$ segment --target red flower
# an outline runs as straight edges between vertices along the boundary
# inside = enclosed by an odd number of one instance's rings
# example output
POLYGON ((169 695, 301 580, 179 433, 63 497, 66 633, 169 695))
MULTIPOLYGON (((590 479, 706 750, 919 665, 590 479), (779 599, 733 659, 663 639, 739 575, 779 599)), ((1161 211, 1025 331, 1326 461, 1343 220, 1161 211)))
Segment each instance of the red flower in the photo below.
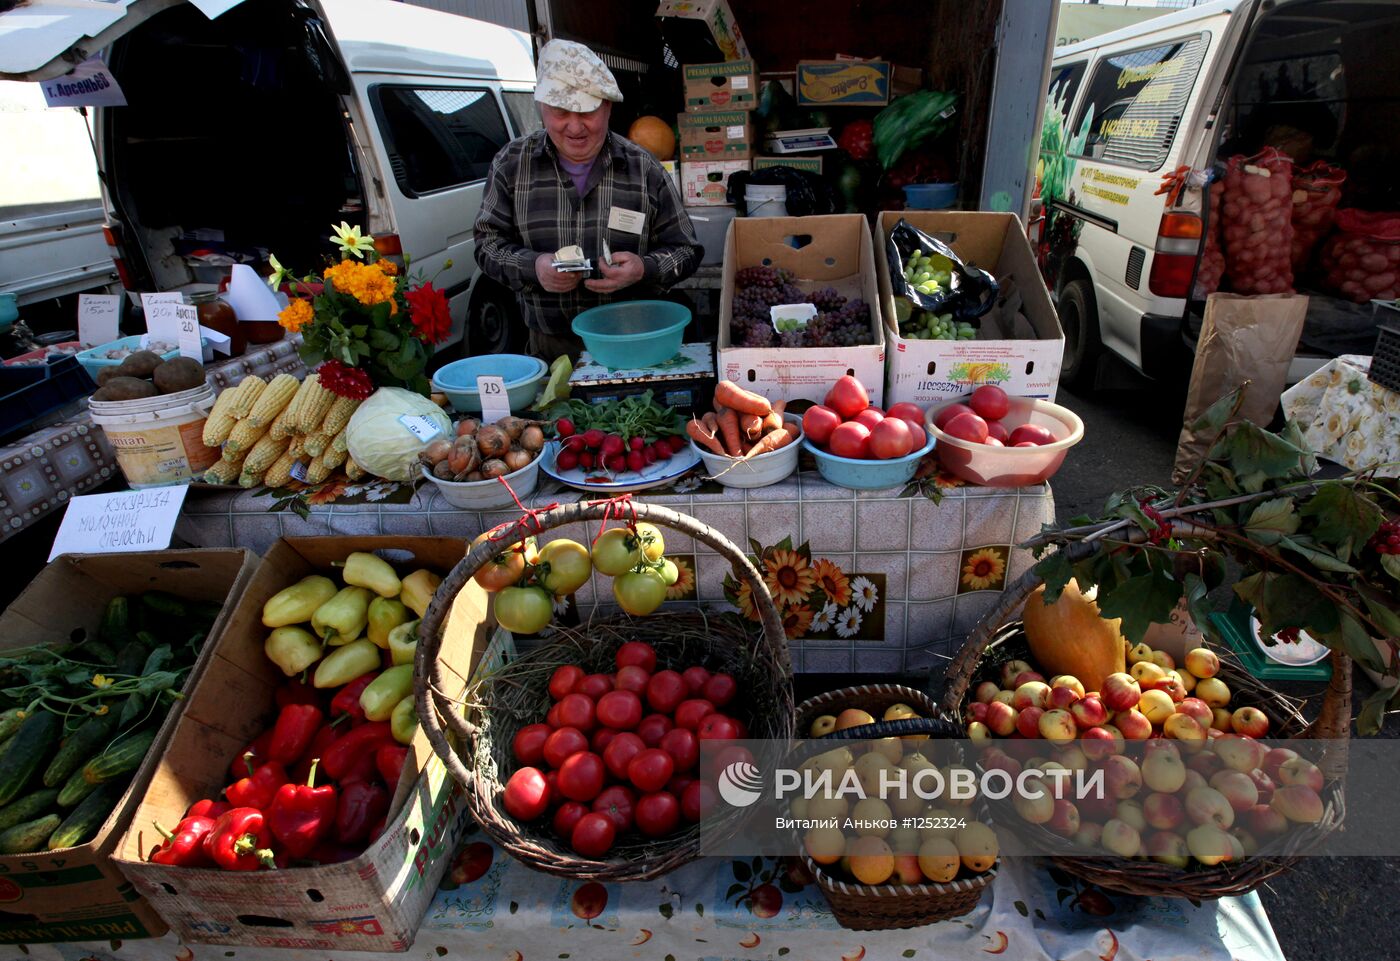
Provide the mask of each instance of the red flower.
POLYGON ((451 320, 446 297, 443 291, 436 289, 430 281, 416 288, 408 291, 406 295, 410 309, 410 317, 420 339, 426 343, 433 344, 440 342, 448 336, 451 330, 451 320))
POLYGON ((337 396, 360 400, 368 398, 373 391, 374 387, 369 375, 362 370, 348 366, 337 360, 328 360, 318 367, 316 371, 321 385, 337 396))

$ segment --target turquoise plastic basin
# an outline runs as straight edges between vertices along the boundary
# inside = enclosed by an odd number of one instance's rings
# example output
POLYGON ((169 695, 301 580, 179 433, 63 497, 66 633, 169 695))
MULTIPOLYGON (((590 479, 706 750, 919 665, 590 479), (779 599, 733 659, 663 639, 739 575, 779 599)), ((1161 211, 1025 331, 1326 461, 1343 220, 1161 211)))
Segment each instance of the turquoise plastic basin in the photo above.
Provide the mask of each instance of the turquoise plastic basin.
POLYGON ((856 490, 877 490, 897 487, 909 482, 917 470, 919 461, 934 448, 935 440, 930 433, 923 448, 902 458, 886 460, 871 460, 840 457, 820 449, 808 439, 803 440, 804 447, 814 456, 820 475, 833 485, 856 490))
POLYGON ((654 366, 671 359, 680 351, 684 331, 691 319, 691 311, 682 305, 668 301, 640 300, 608 304, 586 310, 577 315, 572 322, 572 331, 582 339, 591 356, 599 363, 614 369, 629 369, 654 366))
POLYGON ((432 388, 445 394, 454 409, 459 412, 481 412, 481 404, 477 386, 478 376, 499 376, 503 378, 512 413, 527 409, 534 400, 548 369, 544 361, 528 355, 502 354, 491 354, 467 358, 447 364, 435 372, 431 379, 432 388))

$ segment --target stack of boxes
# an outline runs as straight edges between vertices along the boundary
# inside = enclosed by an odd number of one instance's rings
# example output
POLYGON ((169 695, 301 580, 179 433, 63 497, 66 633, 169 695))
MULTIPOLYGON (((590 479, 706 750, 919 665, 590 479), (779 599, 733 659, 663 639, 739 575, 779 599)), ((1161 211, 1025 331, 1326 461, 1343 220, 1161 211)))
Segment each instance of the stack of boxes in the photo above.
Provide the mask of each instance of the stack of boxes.
POLYGON ((677 118, 680 135, 681 189, 687 206, 723 206, 728 204, 726 193, 729 177, 736 172, 749 170, 755 147, 752 113, 757 104, 758 84, 756 69, 751 59, 739 59, 720 63, 687 65, 683 68, 685 87, 685 111, 677 118))

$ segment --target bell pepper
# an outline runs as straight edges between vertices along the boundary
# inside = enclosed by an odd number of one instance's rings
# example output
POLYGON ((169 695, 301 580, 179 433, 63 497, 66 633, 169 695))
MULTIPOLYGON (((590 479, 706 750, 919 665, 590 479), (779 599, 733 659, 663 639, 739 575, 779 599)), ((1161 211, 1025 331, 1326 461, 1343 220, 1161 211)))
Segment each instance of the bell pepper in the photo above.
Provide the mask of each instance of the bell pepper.
POLYGON ((402 579, 399 599, 420 618, 423 617, 441 581, 438 575, 426 569, 419 569, 402 579))
POLYGON ((285 766, 294 764, 301 759, 323 722, 324 716, 318 706, 307 704, 289 704, 281 710, 273 729, 273 735, 268 751, 270 760, 285 766))
POLYGON ((294 783, 305 783, 308 779, 311 765, 314 761, 319 762, 320 759, 342 732, 341 728, 350 729, 344 723, 348 717, 343 715, 334 721, 323 724, 312 740, 299 763, 289 773, 289 780, 294 783))
POLYGON ((388 649, 390 635, 395 628, 411 619, 411 613, 401 601, 392 598, 376 597, 370 602, 368 610, 367 638, 382 649, 388 649))
POLYGON ((333 581, 323 575, 310 575, 299 582, 277 593, 264 604, 262 622, 268 628, 276 628, 308 621, 317 609, 336 595, 337 589, 333 581))
POLYGON ((338 803, 336 788, 332 784, 314 785, 318 760, 313 760, 306 783, 298 784, 288 783, 279 789, 267 813, 267 824, 283 851, 295 858, 305 858, 335 827, 338 803))
POLYGON ((398 743, 406 745, 411 743, 418 729, 415 699, 412 694, 403 698, 394 708, 390 720, 392 736, 398 743))
POLYGON ((322 657, 323 647, 321 640, 300 626, 283 626, 273 630, 264 642, 264 654, 289 677, 296 677, 322 657))
POLYGON ((336 693, 331 702, 331 713, 333 717, 349 716, 353 725, 365 720, 364 710, 360 705, 360 697, 364 690, 379 676, 376 670, 363 675, 348 683, 336 693))
POLYGON ((379 747, 393 742, 390 725, 386 722, 375 722, 362 725, 349 731, 337 739, 323 755, 321 768, 328 777, 343 783, 357 761, 367 755, 370 761, 370 770, 374 771, 373 756, 379 747))
POLYGON ((272 849, 272 836, 261 810, 249 807, 235 807, 218 818, 203 842, 206 855, 219 867, 232 871, 253 871, 261 867, 273 867, 275 854, 272 849))
POLYGON ((377 769, 391 795, 396 792, 409 752, 407 747, 396 744, 382 745, 376 752, 375 759, 377 769))
POLYGON ((382 721, 389 720, 397 704, 404 698, 413 693, 413 665, 400 665, 385 670, 371 683, 365 688, 360 697, 360 705, 363 710, 365 718, 370 721, 382 721))
POLYGON ((275 701, 279 710, 291 704, 302 704, 322 707, 324 695, 304 680, 292 679, 278 687, 275 693, 275 701))
POLYGON ((367 588, 352 586, 344 588, 312 614, 311 623, 313 631, 331 646, 345 645, 359 638, 367 624, 368 606, 374 593, 367 588))
POLYGON ((165 840, 150 853, 149 861, 156 864, 191 867, 208 867, 210 862, 203 846, 204 839, 214 827, 216 819, 205 816, 187 816, 179 822, 173 832, 167 830, 158 822, 153 822, 155 829, 165 840))
POLYGON ((204 817, 212 820, 216 819, 232 807, 228 802, 205 799, 194 803, 185 814, 185 818, 196 817, 204 817))
POLYGON ((273 732, 270 728, 252 741, 230 764, 230 777, 236 781, 250 773, 250 765, 255 766, 268 761, 268 750, 272 737, 273 732))
POLYGON ((348 784, 342 790, 335 818, 335 833, 341 844, 352 844, 365 841, 376 824, 382 820, 387 812, 390 800, 387 790, 383 786, 372 782, 361 781, 348 784))
POLYGON ((420 621, 415 619, 395 627, 389 634, 388 647, 393 665, 413 664, 415 658, 418 639, 417 633, 420 621))
POLYGON ((370 672, 377 671, 381 665, 381 650, 368 640, 356 640, 334 650, 318 665, 313 676, 313 686, 319 689, 338 688, 370 672))
POLYGON ((254 768, 250 755, 244 755, 248 770, 248 775, 240 779, 225 789, 226 796, 235 809, 246 808, 264 809, 270 804, 279 788, 288 781, 285 770, 281 764, 270 761, 254 768))
POLYGON ((342 577, 346 584, 366 588, 384 598, 394 598, 400 594, 402 582, 390 564, 373 554, 365 552, 352 552, 343 563, 342 577))

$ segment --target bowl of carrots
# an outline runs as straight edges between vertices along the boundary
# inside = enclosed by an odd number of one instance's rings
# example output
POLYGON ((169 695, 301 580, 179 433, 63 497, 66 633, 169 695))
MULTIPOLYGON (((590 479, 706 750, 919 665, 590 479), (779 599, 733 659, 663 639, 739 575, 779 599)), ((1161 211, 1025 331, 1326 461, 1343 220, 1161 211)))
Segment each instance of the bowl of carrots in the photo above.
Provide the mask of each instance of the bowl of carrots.
POLYGON ((785 413, 782 401, 771 402, 726 380, 716 386, 714 410, 693 418, 686 426, 691 445, 704 464, 708 475, 722 485, 737 488, 759 488, 779 482, 796 471, 803 433, 800 416, 785 413))

